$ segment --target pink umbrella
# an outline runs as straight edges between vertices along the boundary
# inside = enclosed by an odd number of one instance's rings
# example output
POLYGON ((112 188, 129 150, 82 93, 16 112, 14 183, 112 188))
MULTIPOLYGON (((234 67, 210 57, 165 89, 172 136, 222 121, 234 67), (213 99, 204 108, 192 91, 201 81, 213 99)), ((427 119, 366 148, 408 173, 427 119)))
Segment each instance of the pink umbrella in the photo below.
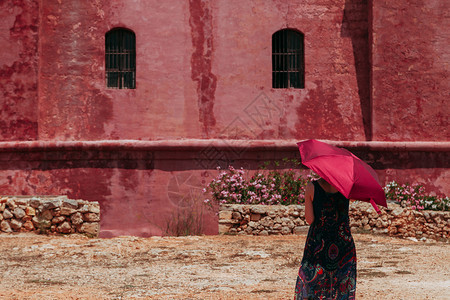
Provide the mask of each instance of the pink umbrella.
POLYGON ((387 207, 386 199, 384 191, 380 184, 376 172, 367 164, 346 149, 340 148, 315 140, 308 140, 297 143, 303 164, 312 170, 342 193, 346 198, 370 202, 378 213, 381 213, 376 204, 387 207))

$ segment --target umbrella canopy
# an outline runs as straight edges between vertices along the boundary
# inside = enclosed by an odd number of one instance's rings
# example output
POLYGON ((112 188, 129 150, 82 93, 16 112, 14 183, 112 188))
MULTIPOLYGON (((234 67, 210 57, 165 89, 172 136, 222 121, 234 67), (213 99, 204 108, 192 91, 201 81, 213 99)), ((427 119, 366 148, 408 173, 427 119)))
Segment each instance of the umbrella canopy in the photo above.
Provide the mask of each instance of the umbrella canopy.
POLYGON ((308 140, 297 143, 303 164, 312 170, 342 193, 346 198, 371 202, 375 209, 379 214, 379 210, 376 204, 387 207, 386 199, 384 191, 380 184, 376 172, 368 165, 352 153, 345 149, 336 147, 316 140, 308 140))

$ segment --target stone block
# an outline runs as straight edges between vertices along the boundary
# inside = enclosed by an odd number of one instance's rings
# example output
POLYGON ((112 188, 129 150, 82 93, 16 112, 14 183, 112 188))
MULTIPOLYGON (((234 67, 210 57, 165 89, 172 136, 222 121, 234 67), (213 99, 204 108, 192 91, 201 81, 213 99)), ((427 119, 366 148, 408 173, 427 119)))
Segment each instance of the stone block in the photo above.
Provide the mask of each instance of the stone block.
POLYGON ((232 225, 230 224, 219 224, 219 234, 228 233, 232 225))
POLYGON ((395 208, 392 212, 391 211, 392 216, 397 217, 404 213, 404 209, 400 207, 395 208))
POLYGON ((11 210, 13 210, 16 206, 15 201, 12 199, 8 199, 6 202, 6 206, 11 210))
POLYGON ((68 216, 73 214, 77 211, 74 209, 66 207, 62 207, 60 213, 62 215, 68 216))
POLYGON ((233 211, 233 205, 231 204, 221 204, 220 207, 220 211, 233 211))
POLYGON ((67 219, 63 216, 58 216, 60 217, 54 217, 51 221, 52 224, 59 224, 65 221, 67 219))
POLYGON ((295 226, 295 225, 293 221, 289 221, 287 224, 287 226, 291 231, 295 226))
POLYGON ((261 219, 259 223, 263 226, 266 227, 272 227, 274 224, 273 220, 268 216, 267 216, 262 219, 261 219))
POLYGON ((57 207, 59 208, 52 209, 51 212, 53 216, 53 217, 57 217, 61 216, 61 208, 57 207))
POLYGON ((42 203, 42 201, 38 198, 31 198, 29 202, 29 205, 34 208, 38 208, 42 203))
POLYGON ((70 208, 74 209, 77 209, 78 207, 78 202, 75 200, 69 199, 66 199, 62 200, 61 208, 62 207, 70 208))
POLYGON ((231 221, 232 217, 232 211, 220 211, 219 214, 219 219, 224 219, 228 220, 229 218, 231 221))
POLYGON ((257 214, 266 214, 267 208, 265 206, 259 205, 255 205, 257 206, 252 206, 251 211, 252 213, 257 214))
POLYGON ((294 210, 292 211, 291 211, 290 215, 294 217, 295 217, 295 218, 300 216, 300 212, 295 210, 294 210))
POLYGON ((82 222, 83 224, 83 215, 79 212, 77 212, 72 215, 71 216, 71 220, 72 224, 77 225, 81 224, 82 222))
POLYGON ((19 206, 24 206, 28 205, 29 200, 27 199, 29 198, 15 198, 15 204, 19 206))
POLYGON ((291 219, 286 217, 282 217, 284 218, 281 218, 281 223, 289 224, 287 223, 291 222, 291 219))
POLYGON ((31 220, 27 220, 29 221, 24 222, 22 226, 22 230, 23 229, 26 231, 33 231, 35 228, 31 220))
POLYGON ((88 206, 88 208, 89 212, 97 214, 100 214, 100 207, 98 203, 99 202, 93 202, 95 203, 90 203, 88 206))
POLYGON ((19 219, 23 218, 26 214, 24 210, 19 207, 16 207, 12 212, 15 217, 15 218, 19 219))
POLYGON ((100 227, 99 223, 83 223, 80 228, 80 232, 83 233, 85 233, 92 236, 98 236, 99 231, 100 227))
POLYGON ((50 220, 49 221, 53 218, 53 215, 51 211, 49 210, 44 210, 40 215, 41 218, 46 220, 50 220))
POLYGON ((99 222, 100 220, 100 218, 98 214, 89 212, 90 213, 84 213, 83 216, 83 220, 89 222, 99 222))
POLYGON ((25 210, 26 215, 33 216, 37 215, 36 214, 35 208, 31 207, 32 206, 28 206, 25 210))
POLYGON ((307 226, 297 226, 293 228, 293 234, 297 235, 306 234, 308 232, 308 228, 310 227, 307 226))
POLYGON ((22 222, 19 221, 15 219, 12 219, 10 222, 10 226, 12 230, 17 231, 19 231, 22 226, 22 222))
POLYGON ((248 234, 252 234, 253 233, 253 229, 251 227, 247 227, 245 230, 246 233, 248 234))
POLYGON ((32 218, 32 221, 35 227, 36 228, 41 229, 45 229, 50 228, 51 224, 50 220, 49 220, 39 217, 36 216, 32 218))
POLYGON ((61 199, 53 199, 51 200, 47 200, 42 202, 43 208, 44 209, 48 210, 53 209, 59 207, 61 207, 62 202, 61 199))
POLYGON ((29 221, 32 219, 32 216, 26 215, 21 219, 23 223, 24 222, 29 221))
POLYGON ((291 234, 291 229, 290 231, 289 227, 285 227, 287 226, 283 227, 282 227, 281 232, 284 236, 285 235, 291 234))
POLYGON ((4 232, 8 232, 6 233, 12 232, 12 230, 10 224, 7 220, 4 220, 0 222, 0 230, 4 232))
POLYGON ((232 219, 240 220, 242 217, 242 215, 238 212, 233 212, 232 215, 232 219))
POLYGON ((249 227, 253 228, 257 228, 258 224, 257 222, 252 221, 251 220, 248 224, 249 227))
POLYGON ((69 223, 67 222, 63 222, 62 224, 57 227, 57 231, 61 233, 71 233, 72 229, 69 223))
POLYGON ((250 216, 250 220, 253 221, 259 221, 261 218, 261 214, 257 213, 252 213, 250 216))
POLYGON ((13 215, 10 210, 6 208, 3 212, 3 215, 4 219, 10 219, 14 216, 13 215))

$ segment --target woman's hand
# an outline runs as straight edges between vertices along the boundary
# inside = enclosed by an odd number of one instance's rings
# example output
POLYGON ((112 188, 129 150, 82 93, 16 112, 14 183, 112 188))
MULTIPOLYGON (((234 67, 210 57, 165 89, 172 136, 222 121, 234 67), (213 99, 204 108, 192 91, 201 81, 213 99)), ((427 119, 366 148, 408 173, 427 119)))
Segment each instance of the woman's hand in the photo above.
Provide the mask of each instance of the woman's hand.
POLYGON ((308 183, 305 189, 305 217, 306 221, 310 226, 314 221, 314 213, 313 206, 314 190, 314 186, 312 182, 308 182, 308 183))

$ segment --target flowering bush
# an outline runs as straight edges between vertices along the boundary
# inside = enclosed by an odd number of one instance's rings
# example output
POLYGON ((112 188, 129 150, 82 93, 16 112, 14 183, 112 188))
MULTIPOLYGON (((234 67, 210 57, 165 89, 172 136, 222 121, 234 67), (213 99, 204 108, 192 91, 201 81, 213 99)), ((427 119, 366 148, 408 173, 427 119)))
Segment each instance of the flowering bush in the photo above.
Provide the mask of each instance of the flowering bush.
MULTIPOLYGON (((304 203, 304 190, 308 181, 317 176, 312 174, 305 177, 297 174, 291 169, 287 171, 271 170, 267 170, 267 163, 251 177, 242 169, 236 169, 230 165, 228 170, 220 171, 219 175, 210 182, 207 189, 203 189, 205 193, 209 191, 214 201, 221 204, 251 204, 274 205, 281 204, 286 205, 304 203)), ((206 198, 205 202, 211 204, 211 200, 206 198)), ((285 160, 286 164, 290 161, 285 160)))
POLYGON ((450 210, 450 201, 449 197, 439 198, 435 196, 431 196, 426 194, 425 189, 422 185, 416 184, 403 184, 401 185, 395 181, 391 181, 383 188, 386 194, 386 198, 393 201, 397 202, 404 207, 409 207, 415 210, 439 210, 446 211, 450 210))
MULTIPOLYGON (((219 175, 209 183, 207 188, 203 189, 204 194, 210 192, 212 199, 206 199, 205 203, 212 205, 213 203, 224 204, 241 204, 284 205, 299 204, 304 202, 304 193, 306 185, 312 179, 316 179, 319 177, 313 172, 306 176, 299 175, 292 169, 281 171, 276 169, 272 170, 268 170, 269 163, 265 163, 262 167, 251 176, 242 169, 236 169, 231 166, 226 170, 219 170, 219 175)), ((409 207, 415 210, 441 210, 446 211, 450 210, 450 200, 448 197, 440 198, 433 196, 427 195, 423 186, 418 184, 402 184, 402 186, 393 180, 384 187, 387 200, 391 200, 397 202, 404 207, 409 207)), ((286 164, 292 164, 299 165, 300 163, 294 160, 282 160, 286 164)), ((275 161, 275 167, 280 167, 279 163, 275 161)))

